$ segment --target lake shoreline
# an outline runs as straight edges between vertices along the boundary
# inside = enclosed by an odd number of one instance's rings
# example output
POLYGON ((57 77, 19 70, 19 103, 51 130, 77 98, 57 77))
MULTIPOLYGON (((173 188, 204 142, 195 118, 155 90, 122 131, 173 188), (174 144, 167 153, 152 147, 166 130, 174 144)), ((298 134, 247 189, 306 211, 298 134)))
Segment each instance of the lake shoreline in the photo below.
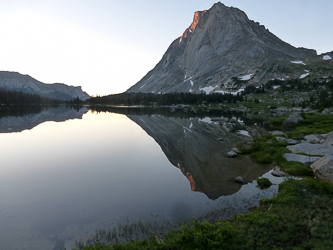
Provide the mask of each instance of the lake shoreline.
MULTIPOLYGON (((184 226, 180 229, 173 230, 162 239, 154 237, 147 240, 143 240, 111 246, 96 244, 103 249, 123 249, 127 247, 134 247, 150 246, 147 248, 166 249, 170 248, 177 249, 181 249, 195 247, 228 247, 228 249, 264 249, 274 247, 285 247, 289 246, 306 248, 319 247, 327 248, 333 244, 327 232, 332 232, 333 228, 331 223, 332 218, 324 221, 321 216, 327 216, 333 208, 331 199, 330 198, 333 193, 333 184, 317 180, 312 177, 307 177, 300 180, 293 178, 287 178, 280 186, 277 196, 273 198, 260 200, 260 207, 253 208, 251 212, 236 216, 230 219, 214 222, 216 223, 198 222, 194 222, 189 226, 184 226), (308 214, 312 214, 312 224, 308 223, 306 218, 308 214), (295 210, 295 214, 290 212, 295 210), (198 234, 201 238, 196 238, 198 234), (326 227, 326 233, 323 232, 326 227)), ((276 137, 269 135, 271 141, 267 141, 267 135, 262 137, 252 144, 252 146, 258 146, 258 142, 264 148, 271 148, 272 140, 276 141, 276 137)), ((248 153, 263 157, 267 152, 263 155, 259 154, 263 152, 260 148, 248 153)), ((284 164, 283 169, 288 172, 298 172, 294 169, 290 169, 290 165, 284 164)), ((288 146, 286 144, 276 145, 276 149, 288 146)), ((87 247, 85 249, 95 249, 94 246, 87 247)), ((281 155, 274 156, 279 158, 281 155)), ((317 131, 321 131, 318 127, 317 131)))

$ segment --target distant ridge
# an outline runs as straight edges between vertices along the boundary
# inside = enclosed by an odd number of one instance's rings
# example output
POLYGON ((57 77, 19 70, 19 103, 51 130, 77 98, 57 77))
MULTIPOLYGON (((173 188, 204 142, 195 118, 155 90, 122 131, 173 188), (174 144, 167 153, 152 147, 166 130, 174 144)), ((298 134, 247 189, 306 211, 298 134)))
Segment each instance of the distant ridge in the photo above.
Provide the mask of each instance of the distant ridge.
POLYGON ((192 23, 185 31, 182 36, 174 40, 158 64, 137 83, 126 91, 129 92, 159 93, 176 92, 192 92, 196 93, 203 92, 223 92, 232 86, 235 78, 255 84, 272 79, 270 69, 277 61, 296 60, 317 55, 315 50, 294 47, 278 38, 262 25, 250 20, 244 12, 236 8, 226 6, 219 2, 212 6, 209 10, 196 12, 192 23))
POLYGON ((47 84, 41 82, 35 79, 28 75, 23 75, 17 72, 0 71, 0 88, 15 91, 20 91, 26 93, 37 94, 41 96, 55 99, 64 100, 71 100, 78 97, 80 100, 85 100, 91 97, 79 87, 69 86, 61 83, 47 84))

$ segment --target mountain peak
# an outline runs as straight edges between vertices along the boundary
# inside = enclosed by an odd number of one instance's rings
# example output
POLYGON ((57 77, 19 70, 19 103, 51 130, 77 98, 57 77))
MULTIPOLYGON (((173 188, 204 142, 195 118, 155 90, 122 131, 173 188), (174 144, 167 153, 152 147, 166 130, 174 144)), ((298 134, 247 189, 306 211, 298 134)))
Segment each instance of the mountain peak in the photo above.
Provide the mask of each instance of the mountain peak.
POLYGON ((192 22, 190 26, 186 29, 181 38, 180 41, 188 36, 189 33, 193 33, 196 29, 198 25, 202 20, 204 15, 207 13, 207 16, 213 17, 213 19, 217 16, 223 16, 225 20, 230 19, 235 19, 230 17, 233 16, 237 16, 243 18, 248 19, 246 14, 242 11, 236 8, 230 7, 225 6, 223 3, 219 2, 217 3, 216 3, 208 10, 201 11, 197 11, 194 13, 194 17, 192 22))
POLYGON ((0 88, 1 88, 13 91, 20 91, 26 93, 36 94, 42 96, 55 99, 66 100, 71 100, 78 97, 80 100, 85 100, 91 97, 85 92, 83 92, 81 86, 76 87, 67 85, 62 83, 46 84, 39 81, 35 79, 28 75, 23 75, 17 72, 0 71, 0 88))
POLYGON ((190 92, 199 93, 205 91, 206 93, 213 92, 223 92, 234 83, 232 79, 239 78, 243 76, 250 76, 250 83, 259 83, 263 80, 269 79, 268 69, 275 63, 282 60, 290 60, 317 55, 314 50, 300 48, 296 48, 283 41, 270 32, 262 25, 256 22, 249 20, 246 13, 236 8, 226 6, 219 1, 206 11, 196 11, 191 25, 185 31, 182 36, 174 41, 170 46, 159 63, 140 81, 129 89, 128 92, 147 92, 154 93, 177 92, 190 92))
POLYGON ((194 15, 193 21, 190 27, 189 28, 193 31, 195 31, 196 27, 200 21, 202 17, 204 14, 205 12, 206 14, 206 10, 204 11, 196 11, 194 15))
POLYGON ((206 14, 206 10, 204 11, 197 11, 195 12, 193 20, 190 26, 185 31, 182 36, 180 41, 188 36, 188 33, 193 33, 195 30, 197 26, 202 18, 204 14, 205 12, 206 14))

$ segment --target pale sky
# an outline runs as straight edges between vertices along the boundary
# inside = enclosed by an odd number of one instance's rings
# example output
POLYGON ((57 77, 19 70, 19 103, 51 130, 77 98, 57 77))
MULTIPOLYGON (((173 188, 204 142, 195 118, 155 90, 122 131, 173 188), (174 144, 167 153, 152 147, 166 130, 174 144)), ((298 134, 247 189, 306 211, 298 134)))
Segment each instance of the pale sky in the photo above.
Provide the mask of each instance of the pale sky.
MULTIPOLYGON (((208 9, 218 0, 167 0, 163 1, 149 0, 138 1, 128 0, 0 0, 0 70, 13 71, 29 75, 38 80, 45 83, 54 83, 58 82, 74 86, 79 86, 90 95, 104 95, 123 92, 140 80, 143 76, 157 64, 173 40, 181 36, 184 31, 191 23, 195 11, 208 9)), ((284 41, 296 47, 303 47, 317 50, 318 54, 333 51, 333 45, 332 18, 333 0, 221 0, 227 6, 234 6, 244 11, 250 19, 259 22, 284 41)))

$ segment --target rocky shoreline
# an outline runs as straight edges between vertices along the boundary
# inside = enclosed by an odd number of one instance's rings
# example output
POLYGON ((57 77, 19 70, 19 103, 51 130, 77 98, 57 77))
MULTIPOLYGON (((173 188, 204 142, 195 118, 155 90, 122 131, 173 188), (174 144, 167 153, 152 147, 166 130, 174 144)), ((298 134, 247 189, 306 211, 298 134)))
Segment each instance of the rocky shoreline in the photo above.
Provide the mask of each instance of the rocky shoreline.
MULTIPOLYGON (((288 162, 297 162, 302 164, 311 168, 316 179, 328 182, 333 183, 333 131, 326 134, 312 134, 306 135, 300 140, 291 139, 282 131, 276 130, 269 133, 275 137, 275 141, 288 144, 286 147, 291 153, 285 153, 281 156, 288 162)), ((289 129, 298 125, 298 123, 304 120, 302 116, 295 114, 293 114, 284 120, 282 127, 284 129, 289 129)), ((227 157, 233 158, 242 153, 239 149, 234 148, 227 153, 227 157)), ((272 173, 272 175, 280 177, 288 175, 282 171, 279 167, 277 167, 272 173)), ((241 176, 235 177, 235 182, 244 183, 241 176)), ((271 143, 269 140, 267 143, 271 143)))

